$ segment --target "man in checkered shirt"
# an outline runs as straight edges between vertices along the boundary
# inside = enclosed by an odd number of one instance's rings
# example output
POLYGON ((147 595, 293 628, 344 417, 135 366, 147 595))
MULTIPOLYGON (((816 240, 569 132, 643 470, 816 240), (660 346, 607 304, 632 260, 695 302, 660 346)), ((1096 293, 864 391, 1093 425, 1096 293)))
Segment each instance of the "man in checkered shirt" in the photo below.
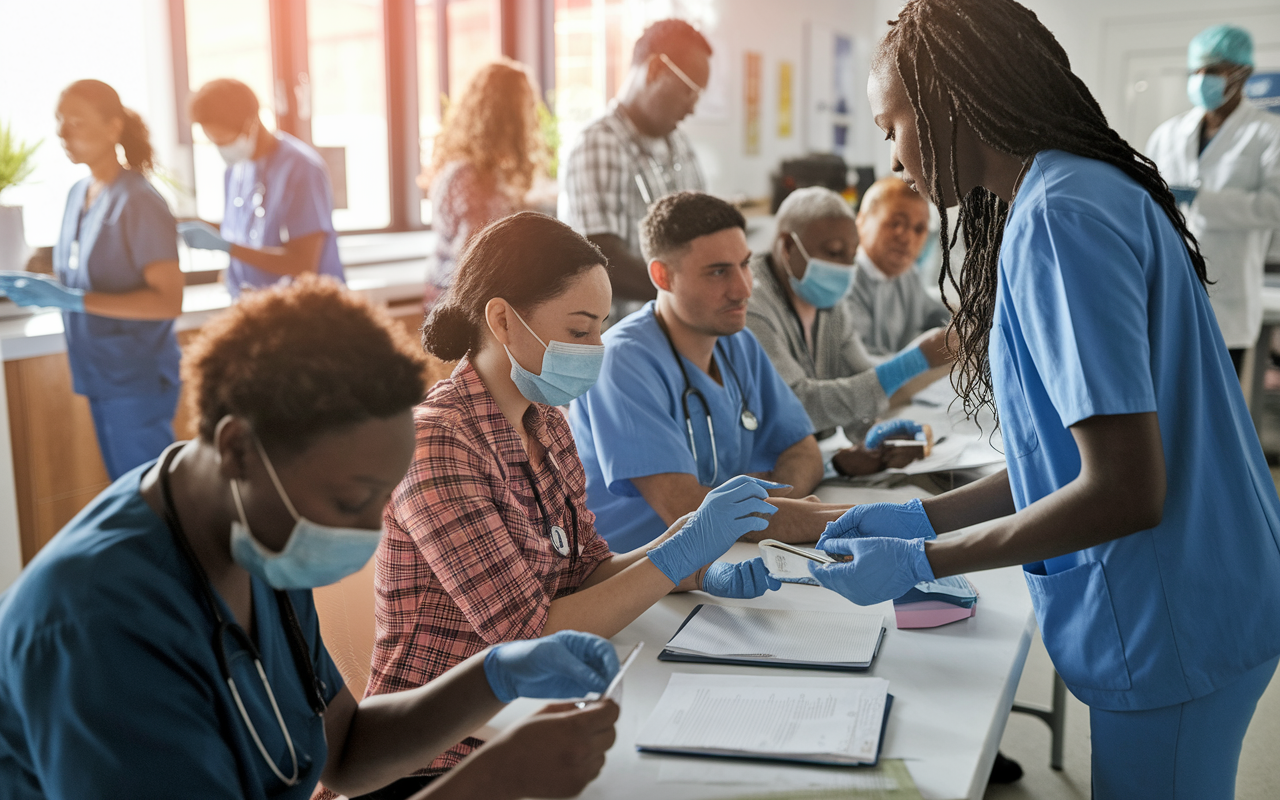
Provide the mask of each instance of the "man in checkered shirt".
POLYGON ((688 137, 676 127, 693 110, 709 78, 711 46, 699 32, 683 20, 669 19, 654 23, 644 31, 634 48, 630 73, 622 91, 605 114, 588 125, 573 146, 563 167, 563 188, 559 198, 558 217, 598 246, 609 260, 614 300, 613 321, 657 296, 640 250, 638 228, 650 204, 665 195, 682 190, 705 191, 705 180, 688 137))

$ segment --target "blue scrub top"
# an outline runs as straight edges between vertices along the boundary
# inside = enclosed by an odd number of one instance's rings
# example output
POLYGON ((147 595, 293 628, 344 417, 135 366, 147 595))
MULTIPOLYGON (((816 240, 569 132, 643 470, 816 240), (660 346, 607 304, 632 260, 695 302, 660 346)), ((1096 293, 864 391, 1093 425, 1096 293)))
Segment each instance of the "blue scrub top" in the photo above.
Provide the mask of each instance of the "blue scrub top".
POLYGON ((1180 703, 1212 693, 1280 652, 1280 503, 1209 299, 1194 273, 1185 247, 1165 213, 1142 187, 1111 165, 1058 151, 1045 151, 1035 157, 1009 215, 999 261, 998 290, 989 355, 1014 501, 1019 510, 1063 487, 1080 474, 1080 455, 1068 427, 1091 416, 1157 412, 1167 473, 1166 501, 1158 527, 1024 568, 1044 640, 1059 673, 1081 701, 1104 710, 1144 710, 1180 703))
MULTIPOLYGON (((332 217, 334 203, 330 182, 324 162, 315 150, 287 133, 276 133, 278 145, 262 159, 242 162, 229 167, 224 174, 225 206, 221 234, 229 242, 255 249, 281 246, 288 241, 321 231, 327 234, 317 272, 344 281, 344 272, 339 257, 332 217)), ((226 276, 226 286, 234 298, 245 288, 264 288, 279 282, 282 277, 232 258, 226 276)))
MULTIPOLYGON (((84 178, 71 189, 53 256, 55 275, 66 286, 87 291, 123 293, 145 288, 144 268, 158 261, 178 261, 176 226, 165 201, 142 174, 123 168, 115 180, 101 191, 87 211, 83 206, 93 177, 84 178), (71 263, 78 243, 78 263, 71 263)), ((172 321, 146 321, 118 319, 67 310, 62 316, 75 393, 100 398, 161 394, 179 384, 179 350, 172 321)))
MULTIPOLYGON (((121 476, 49 542, 0 600, 0 795, 17 800, 44 798, 308 798, 318 781, 327 754, 322 719, 311 711, 296 671, 273 592, 260 579, 252 578, 256 641, 271 686, 299 757, 301 782, 290 789, 275 777, 254 744, 215 661, 213 617, 169 529, 138 494, 141 477, 154 461, 121 476)), ((227 638, 233 677, 264 744, 286 776, 292 767, 285 742, 252 661, 227 638)), ((345 683, 321 641, 311 591, 290 591, 326 700, 335 697, 345 683)), ((233 619, 229 608, 222 604, 224 618, 233 619)))
POLYGON ((653 301, 604 333, 605 355, 599 381, 570 407, 570 426, 587 475, 587 504, 597 517, 596 527, 614 552, 625 552, 647 544, 666 530, 666 525, 629 479, 663 473, 691 473, 703 486, 715 486, 737 475, 772 470, 780 453, 815 432, 802 405, 777 372, 749 329, 719 339, 715 354, 723 386, 681 355, 690 381, 707 398, 715 430, 719 469, 715 474, 705 409, 694 395, 687 398, 699 460, 695 463, 690 447, 681 397, 687 387, 668 343, 655 318, 653 301), (758 417, 759 427, 752 433, 740 424, 742 397, 738 384, 747 395, 747 407, 758 417))

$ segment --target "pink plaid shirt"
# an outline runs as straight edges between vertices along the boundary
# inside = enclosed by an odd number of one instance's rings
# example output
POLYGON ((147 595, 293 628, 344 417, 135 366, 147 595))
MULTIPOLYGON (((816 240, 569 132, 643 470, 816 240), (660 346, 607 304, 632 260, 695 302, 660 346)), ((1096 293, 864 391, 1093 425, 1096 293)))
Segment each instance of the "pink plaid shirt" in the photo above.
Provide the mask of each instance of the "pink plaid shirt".
MULTIPOLYGON (((375 580, 377 629, 371 674, 366 696, 403 690, 424 684, 491 644, 541 636, 552 599, 574 592, 611 552, 594 527, 594 516, 586 507, 586 478, 566 419, 552 407, 532 403, 522 422, 545 452, 538 467, 532 464, 518 435, 466 358, 448 379, 439 383, 415 411, 416 449, 414 463, 392 498, 385 515, 386 533, 376 555, 375 580), (576 513, 577 558, 562 557, 553 547, 547 531, 550 524, 559 524, 573 537, 576 513), (548 519, 544 520, 530 482, 531 475, 548 519)), ((425 774, 444 772, 482 742, 470 737, 436 759, 425 774)))

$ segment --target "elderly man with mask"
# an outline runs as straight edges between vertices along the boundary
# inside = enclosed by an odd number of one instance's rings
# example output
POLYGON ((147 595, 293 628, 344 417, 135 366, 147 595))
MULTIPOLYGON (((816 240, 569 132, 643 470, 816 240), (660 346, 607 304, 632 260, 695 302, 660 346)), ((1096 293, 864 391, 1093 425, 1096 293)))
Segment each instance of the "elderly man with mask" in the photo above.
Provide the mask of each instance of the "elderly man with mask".
POLYGON ((657 296, 640 245, 640 224, 652 203, 671 193, 687 190, 704 191, 705 181, 691 142, 677 125, 692 112, 709 79, 711 47, 698 31, 682 20, 665 19, 648 26, 634 46, 630 71, 622 90, 604 115, 590 123, 573 145, 565 161, 557 216, 600 248, 609 261, 614 301, 614 321, 657 296))
POLYGON ((1261 295, 1263 268, 1271 232, 1280 227, 1280 119, 1253 106, 1243 95, 1244 84, 1253 71, 1253 44, 1247 30, 1220 24, 1203 31, 1192 40, 1188 53, 1188 95, 1195 108, 1163 123, 1150 138, 1146 150, 1168 182, 1205 257, 1210 278, 1216 282, 1208 288, 1220 328, 1237 370, 1242 369, 1244 352, 1257 341, 1262 319, 1261 295))
POLYGON ((946 325, 952 316, 944 304, 927 293, 921 276, 914 268, 929 238, 930 211, 928 201, 897 177, 886 177, 875 182, 864 195, 855 221, 860 241, 851 289, 845 299, 855 327, 870 355, 876 360, 891 356, 907 348, 926 331, 946 325))
POLYGON ((755 285, 747 309, 747 323, 781 377, 798 396, 820 437, 828 436, 840 425, 851 440, 863 443, 836 454, 832 465, 841 474, 867 474, 891 466, 901 466, 891 449, 882 446, 887 438, 912 437, 921 429, 913 422, 898 419, 873 427, 876 418, 888 409, 890 396, 920 374, 949 363, 945 335, 941 331, 877 364, 866 352, 847 304, 842 301, 853 280, 859 237, 853 211, 841 196, 823 187, 809 187, 792 192, 777 209, 777 233, 770 252, 755 254, 750 262, 755 285))

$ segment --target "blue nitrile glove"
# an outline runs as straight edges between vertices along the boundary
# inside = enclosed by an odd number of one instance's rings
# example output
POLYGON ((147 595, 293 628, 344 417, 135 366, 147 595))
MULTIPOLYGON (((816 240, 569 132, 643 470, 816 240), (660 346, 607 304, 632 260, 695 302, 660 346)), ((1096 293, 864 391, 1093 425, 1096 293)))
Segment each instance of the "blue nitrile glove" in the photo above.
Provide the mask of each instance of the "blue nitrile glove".
POLYGON ((483 664, 487 679, 496 697, 504 703, 519 697, 554 699, 581 697, 593 692, 599 693, 604 691, 619 669, 619 664, 614 647, 605 639, 592 634, 569 630, 563 630, 543 638, 515 641, 494 646, 485 657, 483 664))
POLYGON ((222 237, 217 229, 207 223, 200 221, 188 221, 177 224, 177 230, 188 246, 195 249, 214 250, 219 250, 230 253, 231 244, 222 237))
POLYGON ((1170 185, 1169 188, 1173 195, 1177 204, 1182 205, 1189 205, 1194 201, 1199 190, 1195 187, 1189 186, 1180 186, 1170 185))
POLYGON ((51 307, 69 311, 84 312, 84 291, 67 287, 54 278, 37 274, 20 274, 6 273, 0 276, 0 291, 18 306, 51 307))
POLYGON ((817 544, 817 549, 830 551, 828 544, 834 541, 851 538, 879 537, 901 539, 918 539, 931 540, 936 538, 936 533, 919 499, 913 499, 904 504, 876 503, 853 506, 836 520, 828 523, 817 544))
POLYGON ((678 584, 685 578, 719 557, 743 535, 765 529, 770 521, 753 514, 773 515, 777 508, 764 500, 769 488, 790 488, 784 485, 748 476, 736 476, 711 491, 681 529, 648 552, 648 559, 674 583, 678 584))
POLYGON ((810 572, 821 585, 838 593, 858 605, 866 606, 901 597, 922 581, 931 581, 936 578, 925 554, 925 539, 908 540, 878 537, 835 540, 828 543, 825 549, 830 553, 852 556, 852 560, 834 564, 810 563, 810 572))
POLYGON ((930 368, 927 359, 919 347, 913 347, 900 353, 887 361, 875 367, 875 371, 886 395, 890 396, 915 376, 925 372, 930 368))
POLYGON ((899 418, 895 418, 878 423, 869 429, 864 440, 864 447, 869 450, 874 450, 878 448, 888 439, 915 439, 923 436, 924 430, 923 426, 911 420, 899 418))
POLYGON ((762 558, 758 557, 748 561, 732 564, 718 562, 711 565, 705 573, 701 587, 703 591, 718 597, 749 599, 761 596, 767 591, 780 589, 781 582, 769 574, 762 558))

